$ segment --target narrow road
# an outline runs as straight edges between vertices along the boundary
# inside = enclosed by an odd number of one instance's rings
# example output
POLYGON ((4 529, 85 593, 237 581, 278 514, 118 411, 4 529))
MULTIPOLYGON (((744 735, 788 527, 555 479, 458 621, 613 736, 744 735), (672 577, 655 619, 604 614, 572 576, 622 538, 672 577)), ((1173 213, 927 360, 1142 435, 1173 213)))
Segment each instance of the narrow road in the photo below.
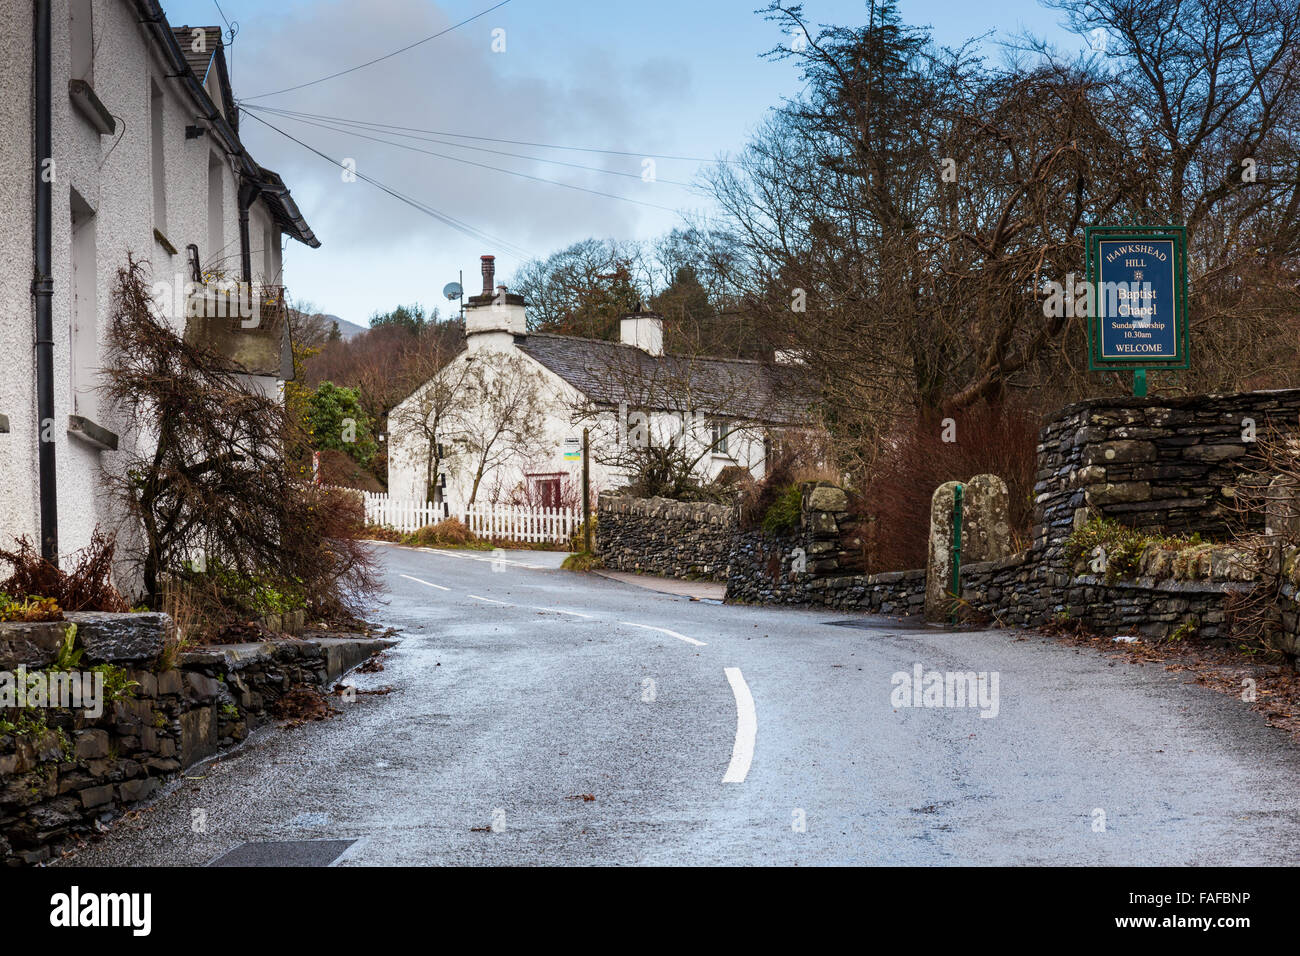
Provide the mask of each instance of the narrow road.
MULTIPOLYGON (((260 730, 243 750, 197 769, 136 820, 127 820, 69 862, 85 865, 204 865, 248 842, 345 840, 338 865, 433 864, 1291 864, 1300 838, 1300 749, 1240 703, 1154 665, 1142 666, 1011 630, 950 633, 844 612, 720 606, 556 568, 560 555, 513 551, 494 563, 491 554, 382 547, 389 602, 377 616, 404 631, 383 672, 352 677, 362 690, 391 687, 389 694, 362 694, 331 722, 260 730), (984 673, 997 707, 901 706, 895 678, 920 664, 925 671, 984 673)), ((302 849, 260 850, 267 863, 302 849)))

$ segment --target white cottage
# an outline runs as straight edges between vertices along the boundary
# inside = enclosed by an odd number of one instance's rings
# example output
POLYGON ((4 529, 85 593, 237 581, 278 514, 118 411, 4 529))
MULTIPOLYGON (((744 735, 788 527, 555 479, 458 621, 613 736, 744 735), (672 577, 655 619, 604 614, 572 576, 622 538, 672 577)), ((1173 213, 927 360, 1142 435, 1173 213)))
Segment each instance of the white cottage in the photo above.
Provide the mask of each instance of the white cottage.
POLYGON ((0 205, 6 216, 0 235, 0 350, 10 363, 0 381, 0 543, 8 547, 21 534, 40 541, 47 557, 85 546, 95 525, 113 526, 114 506, 104 493, 100 470, 114 468, 115 448, 131 434, 131 423, 116 420, 99 393, 105 318, 117 272, 130 254, 148 263, 153 284, 176 289, 181 304, 199 287, 208 296, 217 279, 241 281, 255 290, 259 320, 185 319, 185 308, 169 310, 176 327, 232 356, 268 392, 292 374, 281 274, 281 245, 285 236, 314 247, 319 245, 279 176, 256 163, 240 141, 238 119, 219 27, 171 27, 156 0, 7 0, 0 50, 0 205))
POLYGON ((524 298, 494 284, 494 258, 483 256, 483 292, 466 300, 464 351, 389 414, 389 493, 395 497, 437 502, 450 517, 463 512, 472 503, 506 502, 548 507, 577 505, 580 501, 581 441, 584 428, 589 432, 592 493, 624 485, 645 446, 678 448, 701 480, 711 480, 728 467, 741 467, 762 478, 776 437, 788 429, 809 428, 809 405, 797 365, 665 354, 662 318, 646 311, 621 318, 619 342, 528 332, 524 298))

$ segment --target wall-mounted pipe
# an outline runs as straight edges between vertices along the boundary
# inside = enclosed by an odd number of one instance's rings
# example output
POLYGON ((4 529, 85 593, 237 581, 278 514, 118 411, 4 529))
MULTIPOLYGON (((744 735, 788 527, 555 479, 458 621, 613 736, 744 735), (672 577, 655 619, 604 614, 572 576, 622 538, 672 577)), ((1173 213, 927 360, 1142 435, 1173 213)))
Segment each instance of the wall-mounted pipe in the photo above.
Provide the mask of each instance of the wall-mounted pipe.
POLYGON ((47 561, 58 563, 57 475, 55 451, 52 299, 54 288, 52 269, 53 188, 52 111, 51 0, 34 0, 33 76, 34 80, 34 136, 33 143, 34 211, 33 249, 34 273, 32 289, 35 319, 35 363, 36 367, 38 471, 41 553, 47 561))
POLYGON ((260 193, 260 186, 245 178, 239 189, 238 198, 238 209, 241 259, 241 281, 251 287, 252 279, 251 248, 249 217, 250 208, 260 193))

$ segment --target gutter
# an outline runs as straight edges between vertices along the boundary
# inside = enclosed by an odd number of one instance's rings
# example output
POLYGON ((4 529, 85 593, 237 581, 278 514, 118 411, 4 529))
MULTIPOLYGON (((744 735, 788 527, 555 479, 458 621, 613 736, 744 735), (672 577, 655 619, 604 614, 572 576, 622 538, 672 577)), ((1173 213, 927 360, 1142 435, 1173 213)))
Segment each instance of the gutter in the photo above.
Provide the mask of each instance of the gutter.
POLYGON ((57 565, 58 555, 57 473, 53 434, 54 398, 52 303, 54 284, 52 269, 52 183, 45 173, 45 161, 52 158, 52 65, 51 0, 34 0, 33 75, 34 94, 33 151, 34 201, 33 259, 34 269, 32 292, 34 300, 37 409, 38 478, 41 552, 45 560, 57 565))

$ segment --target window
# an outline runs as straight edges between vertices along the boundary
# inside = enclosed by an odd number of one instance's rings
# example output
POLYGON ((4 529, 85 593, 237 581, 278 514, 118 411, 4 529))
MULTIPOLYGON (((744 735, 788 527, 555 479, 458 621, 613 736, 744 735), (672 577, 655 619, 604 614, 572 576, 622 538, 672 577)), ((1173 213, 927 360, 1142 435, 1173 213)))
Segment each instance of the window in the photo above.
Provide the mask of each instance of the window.
POLYGON ((167 228, 164 151, 163 94, 156 82, 150 80, 151 161, 154 224, 159 233, 166 235, 167 228))
POLYGON ((528 475, 531 502, 537 507, 556 509, 561 508, 562 488, 562 474, 551 474, 547 475, 528 475))
POLYGON ((714 455, 728 455, 728 437, 731 430, 730 423, 724 420, 714 420, 711 424, 711 447, 714 455))
POLYGON ((71 260, 72 264, 70 334, 70 386, 74 414, 96 421, 96 392, 99 357, 97 329, 97 266, 95 213, 81 196, 71 191, 71 260))
POLYGON ((213 152, 209 154, 208 173, 208 248, 205 262, 208 272, 220 270, 224 252, 224 163, 217 153, 213 152))
POLYGON ((69 7, 69 25, 71 56, 71 79, 84 81, 93 88, 94 82, 94 56, 92 0, 71 0, 69 7))

